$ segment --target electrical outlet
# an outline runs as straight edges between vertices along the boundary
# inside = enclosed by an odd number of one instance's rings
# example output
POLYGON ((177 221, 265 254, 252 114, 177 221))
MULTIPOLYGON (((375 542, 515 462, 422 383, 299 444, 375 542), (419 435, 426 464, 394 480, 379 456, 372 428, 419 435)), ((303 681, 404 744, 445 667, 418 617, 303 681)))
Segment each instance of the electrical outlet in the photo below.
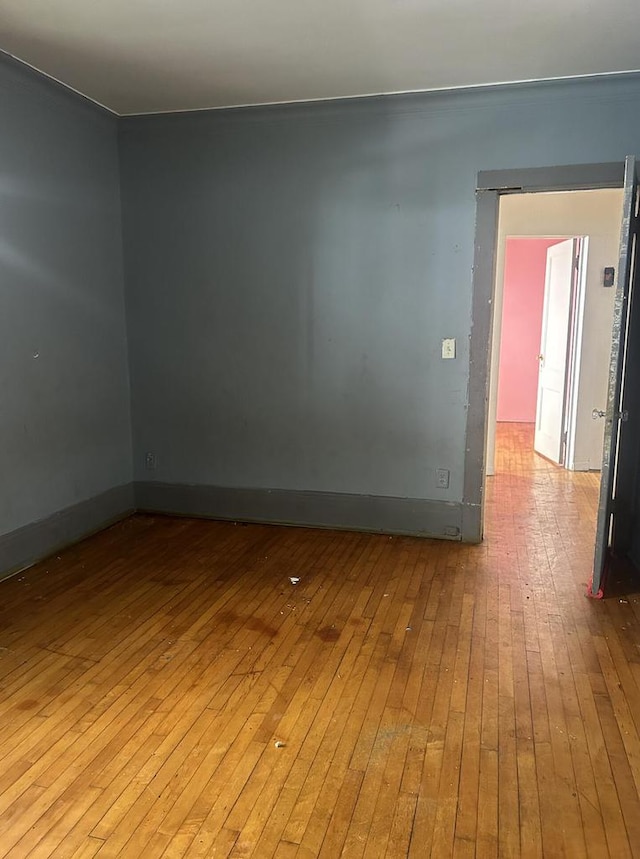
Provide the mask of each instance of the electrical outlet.
POLYGON ((155 454, 151 452, 147 452, 145 455, 145 468, 148 470, 152 470, 156 469, 157 465, 157 458, 155 454))
POLYGON ((455 338, 446 338, 442 340, 442 359, 455 359, 456 355, 456 342, 455 338))
POLYGON ((437 488, 444 489, 449 488, 450 473, 448 469, 442 468, 438 468, 436 471, 436 484, 437 488))

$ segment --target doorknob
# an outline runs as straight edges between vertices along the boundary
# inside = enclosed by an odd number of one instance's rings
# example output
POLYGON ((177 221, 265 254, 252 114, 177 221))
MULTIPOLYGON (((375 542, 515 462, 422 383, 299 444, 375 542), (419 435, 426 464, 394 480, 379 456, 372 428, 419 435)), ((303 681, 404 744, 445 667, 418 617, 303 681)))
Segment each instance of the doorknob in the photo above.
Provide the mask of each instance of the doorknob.
POLYGON ((592 420, 596 420, 605 416, 605 411, 594 408, 592 411, 592 420))

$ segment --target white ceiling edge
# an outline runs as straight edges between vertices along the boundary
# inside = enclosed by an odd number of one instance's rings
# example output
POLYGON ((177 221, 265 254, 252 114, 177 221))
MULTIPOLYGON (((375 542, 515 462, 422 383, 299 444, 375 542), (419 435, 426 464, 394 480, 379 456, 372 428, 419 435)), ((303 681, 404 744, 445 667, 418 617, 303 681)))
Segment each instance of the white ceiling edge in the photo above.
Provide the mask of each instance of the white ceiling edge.
POLYGON ((10 58, 23 66, 28 68, 47 79, 55 83, 85 100, 99 107, 114 116, 118 117, 122 115, 111 108, 103 104, 96 99, 84 93, 47 72, 4 49, 0 48, 0 54, 10 58))
POLYGON ((341 102, 372 98, 454 92, 555 82, 569 82, 596 78, 600 79, 640 75, 640 68, 621 71, 589 73, 588 74, 512 80, 440 87, 360 93, 347 95, 276 101, 267 101, 221 105, 206 107, 148 111, 139 111, 128 113, 111 112, 121 118, 131 118, 141 116, 158 116, 178 114, 245 109, 274 106, 299 105, 332 102, 341 102))
POLYGON ((614 77, 622 78, 640 74, 640 68, 621 71, 599 72, 585 74, 466 84, 447 87, 439 87, 351 94, 347 95, 276 101, 265 101, 212 106, 206 107, 120 113, 47 72, 0 47, 0 54, 6 56, 118 118, 130 118, 148 116, 162 116, 265 107, 333 102, 342 102, 370 98, 454 92, 542 83, 599 79, 614 77))

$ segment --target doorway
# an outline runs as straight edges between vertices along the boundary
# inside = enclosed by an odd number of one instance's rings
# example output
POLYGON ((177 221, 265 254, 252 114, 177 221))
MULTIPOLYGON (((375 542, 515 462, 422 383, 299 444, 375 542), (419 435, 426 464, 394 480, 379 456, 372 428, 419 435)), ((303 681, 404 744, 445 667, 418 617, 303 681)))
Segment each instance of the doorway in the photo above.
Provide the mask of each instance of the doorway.
POLYGON ((615 295, 602 466, 601 490, 598 508, 593 576, 588 588, 588 595, 602 597, 602 582, 609 565, 618 558, 632 560, 632 541, 635 521, 640 521, 640 433, 637 428, 640 417, 640 295, 634 286, 640 283, 640 255, 637 251, 640 226, 640 165, 632 155, 622 163, 616 163, 482 172, 478 174, 476 235, 474 256, 472 322, 470 346, 470 376, 468 394, 462 536, 464 540, 478 542, 482 539, 484 522, 485 459, 489 412, 488 401, 495 276, 498 221, 501 196, 516 194, 623 188, 624 196, 618 275, 615 295))
POLYGON ((486 462, 488 476, 495 472, 496 423, 510 421, 537 424, 538 432, 533 445, 549 459, 573 471, 601 471, 604 419, 592 417, 606 410, 608 373, 615 288, 605 285, 604 270, 617 267, 623 197, 622 188, 611 188, 562 192, 509 194, 500 196, 492 329, 486 462), (552 263, 561 271, 563 295, 559 306, 551 306, 551 330, 543 325, 544 296, 552 263), (574 282, 569 284, 572 253, 578 265, 574 282), (544 390, 545 384, 559 388, 558 393, 544 390), (570 239, 581 246, 571 248, 570 239), (543 343, 545 332, 551 340, 543 343))

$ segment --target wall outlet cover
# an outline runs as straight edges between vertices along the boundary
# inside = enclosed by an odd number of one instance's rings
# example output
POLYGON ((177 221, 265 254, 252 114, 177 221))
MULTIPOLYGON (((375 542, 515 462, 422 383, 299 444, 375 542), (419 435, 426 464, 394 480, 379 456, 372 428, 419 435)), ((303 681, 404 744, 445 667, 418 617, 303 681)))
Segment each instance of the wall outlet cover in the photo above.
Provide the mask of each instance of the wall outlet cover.
POLYGON ((436 484, 437 488, 445 489, 449 488, 450 473, 448 469, 442 468, 438 468, 436 471, 436 484))
POLYGON ((456 356, 456 342, 455 338, 446 338, 442 340, 442 359, 454 359, 456 356))

